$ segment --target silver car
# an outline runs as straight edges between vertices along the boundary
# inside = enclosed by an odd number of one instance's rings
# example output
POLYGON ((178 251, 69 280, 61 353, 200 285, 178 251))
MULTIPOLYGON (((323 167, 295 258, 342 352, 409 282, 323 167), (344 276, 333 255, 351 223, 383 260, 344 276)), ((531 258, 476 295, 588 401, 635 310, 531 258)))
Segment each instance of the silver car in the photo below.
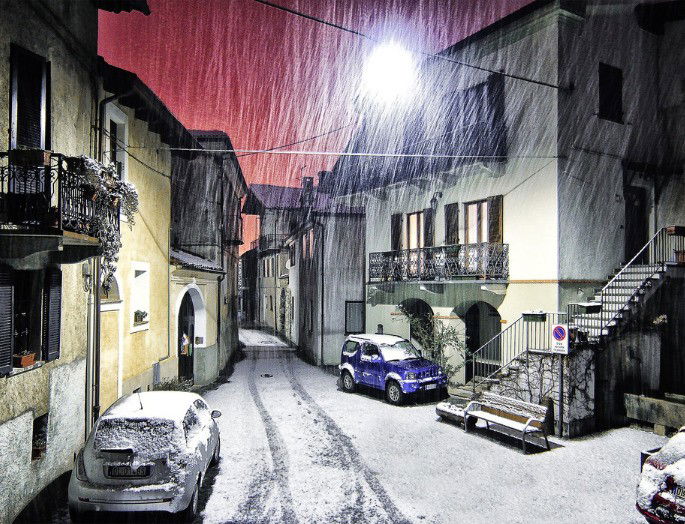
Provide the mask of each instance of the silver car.
POLYGON ((156 391, 133 394, 123 397, 116 402, 99 418, 84 447, 77 455, 68 490, 69 510, 72 521, 78 522, 86 512, 110 512, 159 511, 179 514, 190 522, 197 516, 199 491, 208 468, 218 462, 220 450, 220 435, 215 419, 222 414, 218 411, 211 411, 203 399, 195 393, 168 391, 156 391))

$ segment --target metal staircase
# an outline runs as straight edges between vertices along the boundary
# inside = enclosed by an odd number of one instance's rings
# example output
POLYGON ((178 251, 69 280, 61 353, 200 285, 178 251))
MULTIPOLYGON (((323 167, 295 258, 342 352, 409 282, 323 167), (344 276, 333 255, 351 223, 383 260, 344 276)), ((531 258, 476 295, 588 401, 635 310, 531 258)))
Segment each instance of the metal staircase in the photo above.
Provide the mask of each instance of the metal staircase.
POLYGON ((685 228, 672 226, 660 229, 638 253, 612 276, 604 287, 598 290, 590 302, 569 305, 566 313, 532 312, 525 314, 470 355, 469 361, 470 383, 457 392, 463 396, 471 395, 498 383, 501 378, 514 376, 522 366, 527 364, 530 353, 549 353, 552 345, 551 326, 568 323, 569 331, 575 335, 575 342, 598 343, 602 338, 616 334, 619 327, 636 314, 645 298, 655 291, 663 278, 669 264, 676 262, 676 252, 685 250, 685 228))
POLYGON ((603 288, 597 290, 597 293, 590 302, 578 304, 568 304, 569 329, 575 331, 579 340, 597 344, 602 338, 614 335, 621 326, 638 312, 641 304, 647 296, 654 292, 663 280, 668 264, 676 262, 676 252, 685 250, 685 237, 679 234, 679 227, 665 227, 660 229, 638 253, 613 276, 603 288))

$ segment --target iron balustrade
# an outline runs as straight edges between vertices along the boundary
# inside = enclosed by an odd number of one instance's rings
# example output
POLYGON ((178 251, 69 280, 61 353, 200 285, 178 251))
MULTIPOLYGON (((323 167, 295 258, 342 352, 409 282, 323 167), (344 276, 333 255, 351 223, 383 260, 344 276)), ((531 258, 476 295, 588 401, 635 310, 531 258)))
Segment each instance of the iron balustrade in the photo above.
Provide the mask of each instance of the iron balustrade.
POLYGON ((509 274, 508 254, 509 244, 491 243, 479 243, 475 244, 462 244, 383 252, 369 253, 369 282, 425 280, 449 280, 467 277, 487 279, 506 280, 509 274))
POLYGON ((114 230, 119 231, 119 202, 108 202, 106 206, 96 206, 93 197, 93 190, 86 185, 81 173, 69 168, 66 156, 62 154, 31 150, 33 151, 0 152, 0 224, 15 226, 22 229, 50 228, 87 235, 91 235, 91 230, 96 207, 104 208, 108 222, 114 230))
POLYGON ((597 294, 594 302, 601 305, 600 312, 587 312, 587 304, 569 304, 567 309, 571 327, 584 332, 591 338, 608 335, 611 328, 617 325, 618 321, 631 310, 631 306, 635 304, 648 282, 658 274, 664 271, 667 263, 677 263, 679 257, 685 257, 685 227, 662 227, 645 245, 597 294))
POLYGON ((515 360, 521 360, 521 365, 526 365, 530 352, 551 353, 552 343, 552 327, 558 324, 565 324, 567 319, 567 313, 540 312, 532 314, 525 314, 505 329, 496 335, 471 354, 467 355, 466 364, 467 383, 470 378, 474 394, 479 385, 489 382, 503 369, 513 364, 515 360))
POLYGON ((259 237, 259 249, 262 251, 270 249, 279 249, 283 246, 285 241, 289 235, 287 234, 267 234, 259 237))

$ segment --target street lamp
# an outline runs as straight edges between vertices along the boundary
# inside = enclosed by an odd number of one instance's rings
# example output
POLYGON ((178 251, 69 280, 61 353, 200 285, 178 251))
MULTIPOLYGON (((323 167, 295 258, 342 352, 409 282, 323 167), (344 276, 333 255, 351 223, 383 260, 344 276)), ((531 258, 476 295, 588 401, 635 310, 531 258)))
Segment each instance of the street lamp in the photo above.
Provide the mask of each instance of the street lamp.
POLYGON ((417 81, 416 63, 412 54, 396 42, 389 42, 380 45, 373 50, 366 63, 363 70, 361 88, 363 95, 371 101, 389 104, 405 101, 410 97, 417 81))

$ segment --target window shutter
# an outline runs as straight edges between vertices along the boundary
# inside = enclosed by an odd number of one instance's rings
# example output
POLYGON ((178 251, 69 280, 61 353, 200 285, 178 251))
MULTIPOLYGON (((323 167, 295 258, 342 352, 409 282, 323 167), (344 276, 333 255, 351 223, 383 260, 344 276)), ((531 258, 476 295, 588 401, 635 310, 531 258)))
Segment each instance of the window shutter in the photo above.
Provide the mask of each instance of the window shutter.
POLYGON ((493 243, 503 243, 503 195, 497 195, 487 198, 488 208, 488 242, 493 243))
POLYGON ((11 270, 5 267, 0 267, 0 375, 4 375, 8 373, 12 370, 12 357, 14 349, 14 328, 13 324, 14 314, 14 288, 11 270))
POLYGON ((424 228, 424 247, 432 247, 434 244, 434 216, 435 212, 433 208, 427 208, 423 210, 424 228))
POLYGON ((16 147, 20 146, 39 149, 44 149, 46 144, 48 77, 48 71, 47 62, 39 56, 17 47, 13 47, 11 51, 11 58, 13 73, 17 80, 11 84, 16 91, 12 97, 12 101, 16 103, 16 108, 12 112, 16 117, 16 122, 13 122, 14 132, 12 133, 16 141, 12 146, 16 147))
POLYGON ((459 212, 459 203, 453 203, 445 205, 445 245, 455 245, 459 244, 459 226, 458 222, 459 212))
POLYGON ((393 214, 391 217, 391 251, 398 251, 401 249, 402 227, 402 214, 393 214))
POLYGON ((47 268, 45 278, 45 283, 43 291, 43 327, 42 331, 43 359, 46 361, 51 361, 60 357, 60 336, 61 314, 61 283, 62 277, 61 270, 56 268, 47 268))

